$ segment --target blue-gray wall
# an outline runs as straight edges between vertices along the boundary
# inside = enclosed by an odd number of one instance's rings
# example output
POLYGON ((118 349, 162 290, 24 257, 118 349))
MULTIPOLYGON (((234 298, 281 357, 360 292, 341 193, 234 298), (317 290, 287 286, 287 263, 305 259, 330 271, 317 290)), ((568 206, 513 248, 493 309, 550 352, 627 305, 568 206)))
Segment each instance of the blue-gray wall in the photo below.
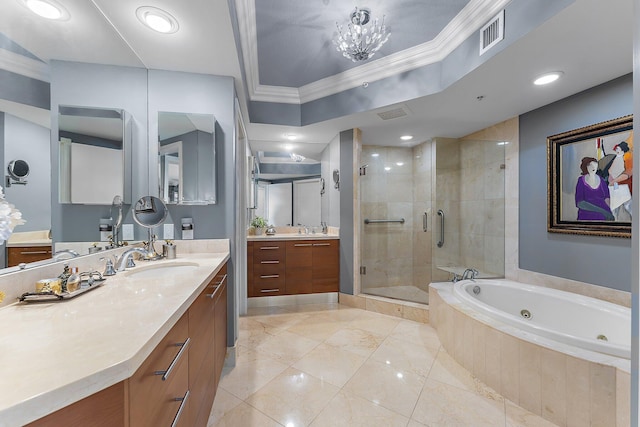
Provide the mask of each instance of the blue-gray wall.
POLYGON ((622 77, 520 116, 519 235, 519 268, 630 292, 632 263, 630 239, 547 233, 547 189, 546 168, 547 162, 546 137, 633 113, 633 96, 632 75, 622 77))
MULTIPOLYGON (((130 129, 131 151, 131 161, 133 165, 131 183, 131 199, 125 209, 127 213, 131 202, 148 193, 149 169, 147 135, 147 69, 100 65, 61 61, 51 61, 51 150, 52 235, 54 242, 63 241, 100 241, 98 227, 100 218, 110 218, 110 206, 60 204, 58 199, 59 189, 58 114, 58 105, 124 109, 127 113, 125 118, 130 129)), ((136 228, 136 238, 143 239, 146 235, 141 228, 136 228)), ((124 223, 134 223, 129 213, 124 219, 124 223)), ((96 167, 101 167, 100 160, 96 159, 96 167)))
POLYGON ((46 230, 51 228, 50 153, 50 133, 49 129, 9 114, 4 114, 4 160, 1 164, 4 172, 0 177, 6 175, 6 167, 10 161, 19 159, 27 161, 30 168, 30 172, 26 179, 27 185, 13 185, 9 187, 2 183, 7 201, 15 205, 21 212, 26 223, 15 228, 15 232, 46 230))

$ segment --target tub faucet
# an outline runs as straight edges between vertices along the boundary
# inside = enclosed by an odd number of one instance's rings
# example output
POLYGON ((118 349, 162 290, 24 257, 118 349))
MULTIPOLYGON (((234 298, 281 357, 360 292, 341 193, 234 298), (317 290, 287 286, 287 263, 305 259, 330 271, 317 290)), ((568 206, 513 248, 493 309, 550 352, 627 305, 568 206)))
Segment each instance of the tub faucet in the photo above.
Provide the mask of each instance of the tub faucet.
POLYGON ((467 268, 464 272, 462 276, 462 280, 471 279, 473 282, 478 277, 479 273, 477 269, 473 268, 467 268))

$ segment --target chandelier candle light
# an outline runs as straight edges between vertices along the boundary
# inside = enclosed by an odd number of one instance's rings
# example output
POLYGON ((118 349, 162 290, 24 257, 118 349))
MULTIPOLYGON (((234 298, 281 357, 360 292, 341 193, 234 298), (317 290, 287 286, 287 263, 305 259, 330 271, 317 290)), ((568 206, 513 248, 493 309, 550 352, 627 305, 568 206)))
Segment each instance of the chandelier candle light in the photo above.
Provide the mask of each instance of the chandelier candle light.
POLYGON ((337 49, 344 57, 349 59, 354 62, 363 61, 372 58, 377 51, 385 44, 389 37, 390 33, 388 32, 384 22, 384 15, 380 24, 377 18, 374 20, 372 25, 366 26, 370 21, 371 11, 367 8, 360 8, 356 7, 347 26, 348 30, 343 32, 343 26, 337 23, 338 34, 337 39, 333 41, 337 49))

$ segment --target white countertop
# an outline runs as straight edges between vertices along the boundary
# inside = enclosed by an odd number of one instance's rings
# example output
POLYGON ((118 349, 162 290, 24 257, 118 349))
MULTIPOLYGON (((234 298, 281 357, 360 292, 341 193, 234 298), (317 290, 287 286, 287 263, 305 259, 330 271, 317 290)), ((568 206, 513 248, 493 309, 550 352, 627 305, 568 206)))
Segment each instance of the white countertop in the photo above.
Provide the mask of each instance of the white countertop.
POLYGON ((199 294, 229 258, 229 252, 219 253, 187 254, 172 260, 148 262, 140 261, 134 270, 172 262, 191 262, 199 264, 191 271, 180 275, 164 274, 163 280, 134 278, 120 271, 116 276, 109 276, 101 287, 66 301, 46 303, 16 303, 0 309, 0 408, 0 427, 18 426, 28 423, 132 376, 149 354, 185 312, 199 294))
POLYGON ((310 233, 308 234, 286 233, 277 233, 274 235, 268 235, 264 234, 260 235, 247 235, 247 241, 281 240, 332 240, 339 239, 339 234, 333 233, 326 234, 318 233, 314 234, 310 233))
POLYGON ((18 247, 41 246, 51 246, 52 242, 49 230, 38 230, 40 231, 20 232, 16 232, 11 235, 7 241, 6 244, 7 247, 18 247))

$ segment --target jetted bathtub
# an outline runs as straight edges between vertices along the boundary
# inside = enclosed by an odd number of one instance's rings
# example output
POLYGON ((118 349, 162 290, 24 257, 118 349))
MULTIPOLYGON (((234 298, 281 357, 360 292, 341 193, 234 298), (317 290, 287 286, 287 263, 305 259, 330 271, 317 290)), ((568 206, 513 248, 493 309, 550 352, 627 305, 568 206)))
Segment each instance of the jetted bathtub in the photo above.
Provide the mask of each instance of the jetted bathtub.
POLYGON ((479 279, 475 281, 467 280, 459 281, 454 285, 453 294, 464 304, 492 318, 537 335, 585 349, 623 358, 630 359, 631 309, 604 301, 568 292, 506 280, 489 280, 479 279))

